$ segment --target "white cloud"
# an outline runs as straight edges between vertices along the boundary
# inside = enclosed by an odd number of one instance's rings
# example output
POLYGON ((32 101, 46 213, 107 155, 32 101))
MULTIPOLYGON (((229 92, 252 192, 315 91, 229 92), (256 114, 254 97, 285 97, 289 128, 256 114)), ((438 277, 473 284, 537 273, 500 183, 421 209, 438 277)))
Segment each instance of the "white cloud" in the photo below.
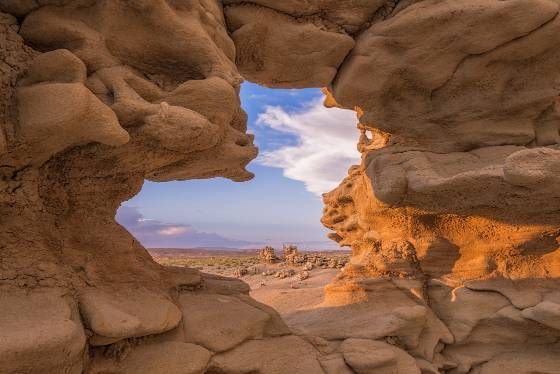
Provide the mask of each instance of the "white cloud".
POLYGON ((359 134, 356 128, 357 119, 354 111, 323 107, 321 98, 307 103, 301 111, 289 112, 278 106, 270 106, 258 116, 257 125, 266 126, 280 132, 295 135, 299 140, 297 146, 287 146, 276 150, 265 152, 259 157, 258 162, 263 165, 282 168, 285 176, 292 179, 304 182, 307 190, 318 195, 327 192, 336 187, 346 175, 349 167, 360 162, 360 155, 356 149, 356 145, 359 134))
POLYGON ((171 226, 164 228, 157 231, 158 234, 166 236, 175 236, 183 234, 187 232, 189 228, 182 226, 171 226))

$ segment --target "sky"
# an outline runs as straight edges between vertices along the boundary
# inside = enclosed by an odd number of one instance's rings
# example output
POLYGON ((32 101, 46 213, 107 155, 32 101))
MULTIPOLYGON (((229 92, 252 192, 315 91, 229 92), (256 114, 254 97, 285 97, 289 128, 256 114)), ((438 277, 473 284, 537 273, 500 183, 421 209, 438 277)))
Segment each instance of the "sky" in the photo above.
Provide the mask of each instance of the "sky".
POLYGON ((326 108, 322 105, 323 95, 319 89, 270 89, 246 82, 242 85, 241 94, 242 107, 248 114, 248 132, 255 134, 255 143, 259 149, 259 155, 247 168, 256 175, 250 182, 237 183, 221 178, 157 183, 146 181, 140 193, 129 201, 123 203, 117 213, 117 221, 126 228, 146 247, 177 248, 215 247, 220 248, 256 248, 266 245, 296 244, 303 249, 337 249, 337 244, 325 238, 328 230, 321 225, 322 205, 321 194, 335 188, 346 175, 350 165, 359 163, 359 154, 356 149, 358 134, 356 127, 357 120, 354 112, 335 108, 326 108))

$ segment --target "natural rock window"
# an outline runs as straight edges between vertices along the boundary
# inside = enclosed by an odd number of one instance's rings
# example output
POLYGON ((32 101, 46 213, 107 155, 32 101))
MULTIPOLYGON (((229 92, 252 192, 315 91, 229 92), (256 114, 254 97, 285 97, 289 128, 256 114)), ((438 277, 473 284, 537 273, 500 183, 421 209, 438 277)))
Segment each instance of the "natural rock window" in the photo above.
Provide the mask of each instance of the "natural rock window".
POLYGON ((0 0, 0 336, 0 372, 5 373, 342 373, 399 372, 414 373, 556 373, 560 365, 558 353, 560 304, 558 244, 560 215, 558 177, 560 167, 558 101, 560 21, 558 0, 347 0, 274 1, 248 0, 106 0, 0 0), (289 88, 326 87, 330 105, 355 110, 360 116, 362 163, 352 169, 339 187, 326 195, 323 221, 339 244, 352 246, 353 258, 338 278, 325 289, 325 301, 310 312, 291 316, 292 331, 273 309, 250 298, 244 282, 203 274, 187 268, 159 267, 135 239, 113 220, 119 204, 137 194, 143 182, 222 177, 244 182, 253 176, 245 167, 257 154, 238 100, 242 77, 264 86, 289 88))

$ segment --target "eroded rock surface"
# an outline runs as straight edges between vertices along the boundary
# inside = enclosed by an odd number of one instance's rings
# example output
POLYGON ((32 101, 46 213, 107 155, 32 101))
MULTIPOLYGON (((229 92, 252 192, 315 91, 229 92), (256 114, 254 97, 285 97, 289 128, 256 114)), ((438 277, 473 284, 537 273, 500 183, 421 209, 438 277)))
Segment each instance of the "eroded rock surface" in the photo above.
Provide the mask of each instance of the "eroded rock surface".
MULTIPOLYGON (((0 320, 0 373, 141 373, 205 372, 213 352, 189 342, 191 330, 185 334, 180 299, 196 292, 208 292, 210 297, 227 291, 235 296, 248 290, 246 286, 208 277, 207 281, 195 270, 159 267, 137 241, 113 220, 118 205, 138 192, 145 179, 159 181, 220 176, 239 181, 252 177, 243 167, 257 154, 250 135, 246 134, 246 116, 240 107, 238 93, 242 79, 235 66, 235 49, 226 29, 221 5, 214 1, 190 2, 142 1, 1 1, 0 74, 2 84, 0 134, 0 286, 2 316, 0 320), (50 296, 55 290, 63 296, 50 296)), ((263 322, 256 324, 254 335, 242 333, 242 340, 277 336, 275 330, 263 324, 278 318, 272 310, 263 311, 237 299, 236 310, 256 310, 263 322)), ((227 321, 216 331, 206 330, 210 337, 238 327, 227 321)), ((217 339, 212 348, 224 346, 217 339)), ((246 327, 254 321, 245 319, 246 327)))
POLYGON ((0 310, 0 373, 19 373, 309 373, 558 373, 560 332, 559 252, 560 195, 557 187, 560 168, 559 130, 560 2, 556 0, 312 0, 308 1, 236 0, 107 0, 0 0, 0 310), (273 310, 247 297, 248 286, 239 281, 202 274, 190 269, 163 268, 113 219, 119 204, 137 194, 144 180, 162 181, 222 176, 240 182, 252 177, 244 166, 257 155, 238 96, 242 77, 270 87, 326 87, 327 105, 356 110, 359 117, 361 165, 352 167, 340 187, 325 195, 324 224, 333 230, 330 238, 353 249, 353 259, 326 291, 323 303, 289 318, 296 337, 273 310))
MULTIPOLYGON (((355 43, 327 87, 327 105, 356 110, 359 116, 361 165, 353 167, 339 188, 325 195, 323 223, 334 231, 329 237, 353 249, 353 259, 333 285, 327 288, 325 303, 287 317, 296 330, 332 339, 351 338, 379 338, 376 334, 396 336, 426 372, 499 371, 503 351, 536 351, 557 340, 557 278, 560 272, 558 247, 559 197, 557 183, 559 121, 557 111, 560 55, 556 48, 560 27, 558 1, 425 1, 367 2, 367 12, 360 5, 366 2, 311 1, 307 2, 227 1, 226 15, 234 32, 239 29, 241 14, 274 11, 301 23, 312 24, 324 31, 352 36, 355 43), (399 292, 412 304, 429 309, 428 317, 412 319, 420 337, 403 344, 398 315, 402 302, 399 292), (396 288, 374 286, 370 278, 388 280, 396 288), (476 352, 476 345, 485 346, 486 353, 476 352), (391 326, 392 332, 383 331, 384 326, 391 326)), ((262 75, 263 69, 246 61, 284 58, 260 48, 259 53, 244 53, 244 75, 263 84, 275 86, 274 77, 262 75)), ((237 37, 238 49, 251 52, 252 43, 237 37)), ((326 60, 314 62, 320 72, 326 60)), ((296 55, 302 49, 296 48, 288 56, 296 55)), ((543 360, 543 372, 550 372, 543 360)))
POLYGON ((270 320, 270 316, 261 310, 245 303, 234 297, 226 295, 182 295, 179 300, 183 311, 183 323, 186 340, 199 344, 217 352, 226 351, 249 339, 259 339, 263 338, 266 325, 270 320))
POLYGON ((413 357, 396 347, 383 342, 360 339, 347 339, 342 344, 341 349, 343 353, 345 361, 359 374, 409 373, 414 374, 420 374, 420 370, 417 366, 413 357))
MULTIPOLYGON (((558 1, 483 1, 477 2, 421 1, 362 31, 331 87, 330 105, 359 109, 361 136, 358 147, 363 156, 361 165, 350 168, 348 177, 333 191, 325 195, 324 224, 335 231, 331 238, 353 248, 353 259, 335 284, 354 284, 356 278, 391 278, 405 293, 429 308, 450 333, 451 341, 426 330, 435 346, 408 349, 425 372, 479 373, 526 372, 526 352, 546 352, 557 339, 557 303, 553 301, 558 285, 560 251, 558 247, 559 199, 555 169, 560 160, 558 156, 559 123, 556 114, 558 69, 554 66, 560 57, 552 46, 558 39, 558 1), (521 356, 506 364, 504 352, 519 352, 521 356)), ((357 298, 376 300, 365 286, 348 291, 357 298)), ((554 373, 544 360, 533 370, 554 373)))
POLYGON ((2 310, 0 321, 2 328, 0 335, 0 370, 4 373, 38 373, 42 372, 57 373, 81 373, 84 367, 83 362, 83 353, 86 341, 86 337, 77 311, 70 301, 70 297, 61 290, 44 290, 27 294, 8 292, 3 292, 0 296, 0 303, 2 310))

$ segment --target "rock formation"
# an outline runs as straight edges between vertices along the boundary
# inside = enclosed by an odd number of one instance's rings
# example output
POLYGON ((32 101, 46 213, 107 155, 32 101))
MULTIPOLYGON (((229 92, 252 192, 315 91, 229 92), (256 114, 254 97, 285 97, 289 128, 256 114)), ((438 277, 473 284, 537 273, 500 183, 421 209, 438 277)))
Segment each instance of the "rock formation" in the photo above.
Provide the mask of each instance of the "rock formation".
POLYGON ((211 1, 200 3, 151 1, 2 1, 1 63, 2 95, 0 165, 0 373, 199 373, 214 365, 231 365, 227 359, 218 362, 219 352, 235 347, 240 354, 246 354, 244 342, 259 339, 259 344, 272 344, 290 333, 273 311, 247 297, 248 287, 237 281, 206 276, 191 269, 162 267, 156 264, 138 242, 113 220, 119 203, 137 194, 144 180, 160 181, 221 176, 240 181, 252 177, 243 167, 257 154, 250 135, 246 134, 246 114, 240 109, 238 92, 241 79, 233 62, 235 50, 225 26, 221 5, 211 1))
POLYGON ((419 341, 406 350, 421 361, 425 372, 480 373, 554 373, 560 366, 560 360, 554 358, 560 331, 550 323, 560 315, 551 311, 560 306, 558 277, 560 273, 560 196, 556 169, 560 164, 558 141, 560 123, 557 112, 560 53, 553 47, 559 40, 558 2, 552 1, 421 1, 362 31, 330 88, 335 105, 358 110, 362 135, 358 147, 362 154, 362 165, 350 168, 349 175, 337 189, 325 195, 324 224, 335 231, 334 239, 353 248, 352 264, 327 291, 327 298, 339 299, 345 293, 362 300, 372 300, 372 309, 385 309, 374 301, 379 285, 371 286, 369 278, 387 279, 411 295, 417 304, 431 308, 419 341), (447 327, 439 333, 430 320, 435 316, 447 327), (422 335, 429 335, 434 345, 424 346, 422 335))
POLYGON ((282 259, 284 263, 292 265, 302 265, 306 263, 307 259, 304 255, 300 254, 298 249, 297 246, 293 245, 284 245, 282 250, 283 254, 282 259))
POLYGON ((274 248, 270 246, 266 246, 260 250, 259 253, 259 260, 264 263, 270 263, 270 264, 274 263, 278 261, 274 248))
POLYGON ((559 373, 560 327, 559 253, 560 193, 557 187, 560 164, 558 103, 560 63, 559 0, 221 0, 0 0, 0 310, 0 373, 359 373, 559 373), (222 176, 239 182, 252 177, 243 167, 257 154, 238 97, 242 77, 269 87, 326 87, 326 105, 354 109, 360 117, 362 164, 352 168, 339 188, 325 195, 324 224, 335 231, 329 237, 353 249, 353 260, 326 290, 325 300, 302 331, 291 333, 274 311, 248 297, 243 282, 198 273, 189 269, 158 266, 132 236, 113 220, 118 205, 138 193, 144 180, 162 181, 222 176))

